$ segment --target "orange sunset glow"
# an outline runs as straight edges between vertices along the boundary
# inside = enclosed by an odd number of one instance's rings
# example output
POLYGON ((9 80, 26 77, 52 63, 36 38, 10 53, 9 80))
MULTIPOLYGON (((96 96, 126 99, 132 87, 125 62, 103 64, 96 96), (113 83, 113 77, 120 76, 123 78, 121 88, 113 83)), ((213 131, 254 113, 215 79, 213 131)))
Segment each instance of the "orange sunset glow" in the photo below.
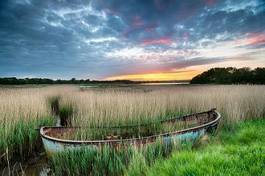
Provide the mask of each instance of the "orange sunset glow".
POLYGON ((170 72, 164 72, 154 73, 136 74, 122 75, 118 76, 108 77, 107 80, 125 80, 144 81, 161 81, 182 80, 189 80, 193 77, 201 73, 201 71, 195 70, 178 70, 180 71, 170 72))

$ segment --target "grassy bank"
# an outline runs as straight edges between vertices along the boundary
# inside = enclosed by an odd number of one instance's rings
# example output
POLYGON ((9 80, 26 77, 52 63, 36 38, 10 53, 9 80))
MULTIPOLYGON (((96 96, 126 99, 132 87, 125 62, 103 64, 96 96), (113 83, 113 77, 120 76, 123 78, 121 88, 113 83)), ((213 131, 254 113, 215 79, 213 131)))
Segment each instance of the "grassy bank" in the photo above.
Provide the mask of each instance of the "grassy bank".
POLYGON ((56 175, 125 175, 129 176, 144 175, 148 176, 163 175, 165 176, 170 175, 181 175, 185 176, 198 175, 264 175, 265 173, 263 169, 265 165, 265 119, 259 120, 248 120, 229 127, 224 128, 219 132, 217 136, 211 136, 206 140, 202 140, 194 146, 188 143, 178 144, 173 144, 165 146, 158 142, 154 145, 149 145, 148 147, 136 148, 131 147, 119 150, 107 147, 97 150, 89 150, 85 149, 76 151, 67 151, 54 156, 51 162, 53 166, 53 170, 56 175))
POLYGON ((156 162, 154 166, 148 168, 146 172, 142 175, 154 176, 157 175, 166 176, 175 175, 184 176, 199 175, 197 176, 210 175, 236 175, 240 176, 257 175, 265 175, 264 167, 265 167, 265 119, 261 120, 253 120, 242 122, 235 126, 234 126, 232 130, 222 130, 218 136, 211 139, 210 143, 205 146, 200 147, 199 149, 174 152, 170 158, 166 160, 160 160, 156 162))

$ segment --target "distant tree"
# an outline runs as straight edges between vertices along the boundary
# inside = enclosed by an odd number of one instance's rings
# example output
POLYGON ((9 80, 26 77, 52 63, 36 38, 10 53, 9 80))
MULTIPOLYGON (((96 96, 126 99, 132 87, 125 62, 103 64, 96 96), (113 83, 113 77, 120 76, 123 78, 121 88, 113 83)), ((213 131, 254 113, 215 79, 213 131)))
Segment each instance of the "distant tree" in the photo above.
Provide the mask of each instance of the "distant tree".
POLYGON ((29 78, 21 79, 23 78, 18 79, 15 77, 10 77, 6 78, 0 78, 0 84, 11 85, 31 84, 90 84, 95 83, 95 84, 99 83, 103 84, 114 83, 123 84, 127 84, 138 83, 133 81, 127 80, 123 80, 105 81, 99 81, 95 80, 91 81, 90 79, 81 79, 79 80, 75 78, 73 78, 69 80, 64 80, 60 79, 54 80, 46 78, 29 78))
POLYGON ((77 83, 76 82, 76 79, 74 78, 73 78, 69 81, 73 84, 77 83))
POLYGON ((238 68, 229 67, 227 68, 213 68, 198 75, 193 78, 190 83, 193 84, 265 84, 265 68, 257 68, 253 70, 247 67, 236 69, 238 68))
POLYGON ((243 68, 235 69, 234 73, 232 75, 232 83, 240 83, 242 84, 251 83, 252 79, 253 79, 252 72, 250 69, 251 68, 245 67, 243 68))
POLYGON ((258 68, 260 67, 256 68, 253 72, 253 75, 255 78, 253 83, 260 84, 265 84, 265 68, 258 68))

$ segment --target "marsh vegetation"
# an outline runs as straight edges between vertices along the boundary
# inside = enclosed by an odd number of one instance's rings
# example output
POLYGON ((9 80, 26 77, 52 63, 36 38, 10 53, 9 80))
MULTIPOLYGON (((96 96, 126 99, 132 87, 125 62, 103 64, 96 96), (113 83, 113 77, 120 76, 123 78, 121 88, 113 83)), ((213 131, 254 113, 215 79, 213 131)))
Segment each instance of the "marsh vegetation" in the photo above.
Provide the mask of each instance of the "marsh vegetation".
MULTIPOLYGON (((31 157, 44 150, 41 145, 38 129, 41 126, 48 126, 55 125, 57 116, 65 120, 63 125, 70 126, 80 126, 87 127, 74 135, 72 139, 88 139, 103 138, 110 132, 104 131, 104 127, 117 126, 136 126, 140 124, 148 124, 181 115, 208 110, 214 107, 222 114, 221 129, 236 129, 237 124, 249 119, 262 119, 265 115, 265 86, 259 85, 233 85, 219 86, 215 85, 209 86, 174 85, 162 86, 150 86, 136 85, 129 87, 87 88, 81 89, 77 86, 63 85, 65 86, 55 86, 8 88, 0 87, 0 162, 1 168, 8 167, 15 163, 22 163, 27 161, 31 157)), ((93 150, 83 149, 79 151, 68 151, 58 154, 48 160, 54 173, 60 174, 76 175, 74 174, 110 175, 139 173, 155 164, 154 168, 159 170, 155 163, 155 159, 162 163, 163 158, 170 156, 173 150, 173 159, 177 150, 180 151, 180 148, 195 148, 189 144, 177 144, 173 143, 166 148, 158 142, 157 144, 136 149, 132 147, 121 150, 105 147, 99 150, 93 150), (139 167, 141 170, 134 170, 139 167), (142 167, 138 166, 140 162, 142 167)), ((152 125, 148 132, 144 131, 144 134, 149 133, 158 133, 163 131, 171 130, 160 126, 152 125)), ((141 130, 138 131, 132 128, 128 128, 124 136, 131 137, 131 133, 138 137, 142 135, 141 130)), ((124 132, 112 131, 114 137, 124 132)), ((242 149, 242 153, 248 150, 242 149)), ((156 172, 147 171, 151 174, 156 172)))

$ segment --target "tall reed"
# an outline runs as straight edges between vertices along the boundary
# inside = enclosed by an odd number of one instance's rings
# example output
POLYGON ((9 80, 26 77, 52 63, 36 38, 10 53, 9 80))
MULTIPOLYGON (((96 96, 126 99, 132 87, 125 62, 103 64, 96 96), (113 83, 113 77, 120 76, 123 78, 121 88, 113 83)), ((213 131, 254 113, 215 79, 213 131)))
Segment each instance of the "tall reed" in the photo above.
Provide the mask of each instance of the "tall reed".
POLYGON ((77 91, 67 92, 62 98, 62 102, 66 103, 70 102, 76 106, 76 111, 73 115, 74 119, 73 125, 100 126, 107 126, 124 124, 137 124, 159 120, 193 112, 205 111, 214 108, 221 112, 223 118, 223 122, 227 123, 234 122, 244 119, 253 118, 264 117, 265 113, 265 86, 251 85, 208 85, 206 86, 161 86, 159 87, 153 86, 147 88, 142 86, 137 86, 136 88, 126 89, 119 88, 118 91, 114 88, 102 89, 89 89, 85 91, 77 91))
MULTIPOLYGON (((191 86, 149 87, 147 92, 145 87, 137 87, 137 89, 126 90, 120 89, 118 91, 114 88, 108 89, 93 89, 83 90, 79 92, 67 92, 62 99, 63 103, 71 102, 78 110, 73 114, 74 118, 73 124, 79 126, 107 126, 146 123, 188 113, 208 110, 215 107, 222 114, 222 124, 226 126, 246 119, 265 118, 265 86, 241 85, 214 86, 191 86)), ((99 150, 92 150, 86 149, 74 151, 68 151, 60 153, 52 157, 53 170, 59 175, 116 175, 144 175, 144 171, 148 166, 152 165, 157 158, 161 158, 169 156, 171 152, 181 145, 178 144, 174 146, 164 144, 159 142, 154 145, 148 145, 141 148, 123 148, 117 151, 113 148, 105 147, 99 150)), ((184 145, 185 146, 192 147, 192 144, 184 145)))
POLYGON ((38 131, 34 129, 42 125, 50 125, 54 124, 54 118, 51 118, 51 105, 49 105, 47 99, 55 96, 60 97, 57 115, 60 108, 69 105, 73 108, 68 111, 71 115, 71 125, 76 126, 95 126, 99 127, 106 126, 134 125, 153 122, 159 120, 194 112, 203 111, 216 107, 222 114, 222 124, 228 125, 243 120, 253 118, 260 118, 265 116, 265 86, 251 85, 217 85, 195 86, 187 85, 189 86, 135 86, 128 88, 98 88, 80 89, 74 86, 51 86, 31 88, 0 88, 0 162, 6 161, 14 156, 18 155, 22 156, 30 154, 36 147, 38 136, 38 131))
POLYGON ((131 173, 135 171, 136 175, 144 171, 144 168, 149 166, 154 163, 155 159, 168 157, 174 149, 175 150, 181 147, 190 148, 191 146, 189 142, 181 144, 174 141, 169 142, 165 145, 162 140, 158 140, 155 144, 151 144, 139 146, 124 146, 118 149, 110 146, 102 146, 98 149, 85 147, 80 149, 74 150, 67 150, 56 154, 52 156, 51 160, 52 168, 55 174, 59 176, 62 175, 87 175, 100 176, 102 175, 117 176, 126 174, 127 170, 131 173), (135 166, 139 166, 140 162, 142 168, 135 168, 135 166))
POLYGON ((12 161, 21 161, 25 160, 30 156, 37 152, 41 151, 42 149, 41 143, 38 130, 40 126, 49 125, 53 125, 55 120, 51 114, 51 110, 47 102, 47 98, 58 94, 61 90, 57 87, 37 87, 33 88, 17 87, 10 88, 1 87, 0 90, 0 158, 0 163, 1 167, 6 166, 8 162, 12 163, 12 161))

